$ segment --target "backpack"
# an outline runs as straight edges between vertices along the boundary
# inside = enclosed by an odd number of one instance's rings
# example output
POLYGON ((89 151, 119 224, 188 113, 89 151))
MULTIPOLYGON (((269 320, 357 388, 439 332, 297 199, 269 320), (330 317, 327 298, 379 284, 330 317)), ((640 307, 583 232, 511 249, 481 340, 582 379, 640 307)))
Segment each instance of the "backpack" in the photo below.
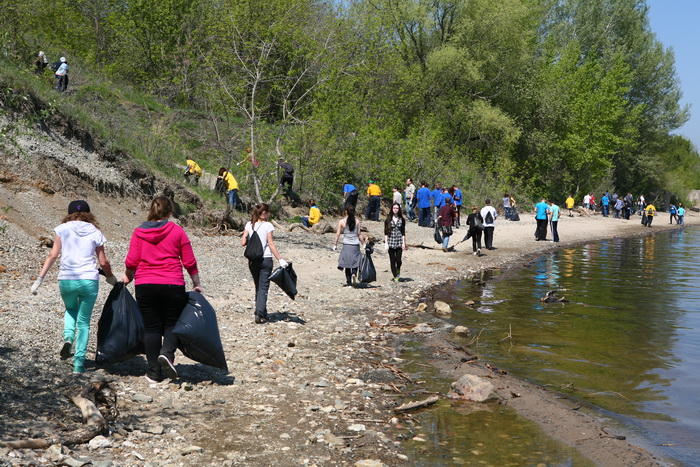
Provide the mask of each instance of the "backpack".
POLYGON ((487 224, 493 224, 494 220, 492 213, 489 211, 488 211, 484 219, 484 223, 487 224))
POLYGON ((61 64, 61 62, 60 61, 56 61, 51 64, 51 69, 55 72, 60 68, 61 64))
POLYGON ((284 162, 280 164, 280 166, 283 170, 285 175, 289 175, 290 176, 294 174, 294 170, 293 166, 289 163, 288 162, 284 162))
POLYGON ((253 233, 249 236, 244 253, 244 257, 250 260, 261 259, 263 256, 264 250, 259 235, 257 234, 257 230, 253 230, 253 233))

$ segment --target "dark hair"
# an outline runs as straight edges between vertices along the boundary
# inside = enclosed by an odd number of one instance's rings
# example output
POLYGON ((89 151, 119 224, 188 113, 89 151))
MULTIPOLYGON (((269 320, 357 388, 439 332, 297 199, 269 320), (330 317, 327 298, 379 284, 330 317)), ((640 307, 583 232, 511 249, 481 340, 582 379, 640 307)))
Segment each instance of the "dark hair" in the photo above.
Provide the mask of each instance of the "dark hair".
POLYGON ((66 215, 63 220, 62 223, 73 221, 81 221, 93 224, 97 228, 99 229, 99 225, 94 215, 90 212, 82 212, 79 211, 66 215))
POLYGON ((393 217, 393 206, 398 206, 399 208, 398 217, 403 221, 401 222, 405 222, 403 215, 402 210, 401 204, 397 203, 393 203, 389 215, 386 217, 384 225, 384 231, 385 235, 387 235, 391 234, 391 221, 393 217))
POLYGON ((488 197, 485 201, 485 205, 490 205, 491 203, 491 201, 488 197))
POLYGON ((314 199, 310 199, 308 203, 309 208, 310 207, 315 205, 316 203, 314 199))
POLYGON ((226 168, 222 167, 219 170, 219 176, 222 176, 227 170, 226 168))
POLYGON ((351 232, 355 230, 356 222, 356 220, 355 215, 356 217, 355 207, 354 207, 350 205, 348 206, 347 206, 345 211, 346 211, 347 218, 346 225, 351 232))
POLYGON ((173 205, 170 199, 164 196, 158 196, 152 200, 151 206, 148 212, 147 221, 156 221, 166 219, 172 215, 173 211, 173 205))
POLYGON ((261 216, 263 212, 269 212, 270 210, 270 206, 265 203, 261 203, 263 204, 256 205, 252 212, 251 219, 251 225, 253 225, 260 220, 261 216))

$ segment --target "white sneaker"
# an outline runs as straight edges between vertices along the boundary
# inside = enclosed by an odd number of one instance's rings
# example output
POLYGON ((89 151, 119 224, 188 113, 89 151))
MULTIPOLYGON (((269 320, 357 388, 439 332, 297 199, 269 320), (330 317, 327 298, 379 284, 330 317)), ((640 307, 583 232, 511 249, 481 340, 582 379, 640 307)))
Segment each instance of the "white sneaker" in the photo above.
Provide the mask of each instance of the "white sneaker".
POLYGON ((481 256, 481 251, 479 247, 476 252, 476 256, 481 256))

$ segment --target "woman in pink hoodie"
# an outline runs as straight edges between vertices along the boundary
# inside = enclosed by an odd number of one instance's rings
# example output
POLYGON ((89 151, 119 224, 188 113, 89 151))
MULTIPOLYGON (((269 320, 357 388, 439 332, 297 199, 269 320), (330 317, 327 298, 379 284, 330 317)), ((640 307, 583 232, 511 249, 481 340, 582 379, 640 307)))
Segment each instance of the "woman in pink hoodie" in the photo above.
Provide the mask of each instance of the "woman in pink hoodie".
POLYGON ((167 197, 161 195, 153 200, 146 221, 134 230, 125 262, 126 270, 122 279, 125 284, 135 280, 136 299, 144 321, 145 329, 144 345, 148 364, 147 379, 152 382, 160 382, 166 377, 173 379, 178 377, 174 365, 174 354, 178 344, 177 337, 172 334, 172 330, 188 301, 183 270, 183 266, 190 276, 195 291, 202 293, 196 260, 188 237, 180 226, 168 220, 173 212, 173 205, 167 197))

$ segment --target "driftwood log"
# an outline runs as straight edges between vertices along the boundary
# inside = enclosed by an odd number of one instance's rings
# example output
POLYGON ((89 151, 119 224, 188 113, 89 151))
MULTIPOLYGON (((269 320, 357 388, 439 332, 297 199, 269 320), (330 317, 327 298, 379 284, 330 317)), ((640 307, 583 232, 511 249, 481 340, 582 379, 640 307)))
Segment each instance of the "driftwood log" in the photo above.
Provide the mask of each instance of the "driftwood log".
POLYGON ((406 412, 412 410, 413 410, 431 405, 435 403, 439 400, 439 396, 433 396, 429 398, 421 401, 417 401, 404 404, 394 409, 396 413, 406 412))
POLYGON ((83 385, 78 392, 68 395, 72 402, 80 409, 85 426, 63 435, 51 436, 44 438, 38 438, 9 441, 0 441, 0 446, 15 449, 44 449, 56 444, 68 446, 77 445, 86 443, 107 430, 108 424, 107 420, 98 407, 98 403, 109 419, 114 419, 118 414, 116 407, 116 394, 109 385, 108 381, 93 381, 83 385))

